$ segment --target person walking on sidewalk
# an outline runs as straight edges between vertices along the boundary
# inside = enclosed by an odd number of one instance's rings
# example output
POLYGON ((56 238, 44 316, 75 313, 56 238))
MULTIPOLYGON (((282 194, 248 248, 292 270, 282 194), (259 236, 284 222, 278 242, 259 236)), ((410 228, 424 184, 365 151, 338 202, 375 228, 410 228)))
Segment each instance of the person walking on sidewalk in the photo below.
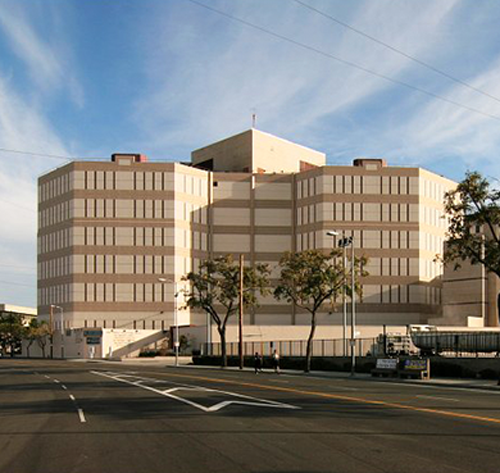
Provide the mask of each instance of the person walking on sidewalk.
POLYGON ((262 359, 259 353, 257 352, 255 352, 254 359, 254 364, 255 374, 257 374, 260 372, 262 372, 262 359))
POLYGON ((272 362, 275 373, 279 374, 280 372, 279 361, 280 363, 280 357, 276 349, 275 349, 272 355, 272 362))

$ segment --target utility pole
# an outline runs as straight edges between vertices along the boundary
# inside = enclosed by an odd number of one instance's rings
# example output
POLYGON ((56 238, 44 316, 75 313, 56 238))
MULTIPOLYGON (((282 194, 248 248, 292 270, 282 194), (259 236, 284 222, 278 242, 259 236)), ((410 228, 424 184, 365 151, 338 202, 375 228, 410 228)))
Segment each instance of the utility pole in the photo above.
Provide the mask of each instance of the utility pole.
POLYGON ((343 251, 343 264, 344 278, 344 282, 342 290, 343 315, 343 356, 347 356, 348 351, 347 348, 347 296, 346 292, 347 278, 346 270, 347 272, 347 249, 345 235, 343 231, 343 237, 340 244, 341 244, 343 251))
POLYGON ((355 258, 354 241, 354 237, 351 237, 351 297, 351 342, 352 346, 351 351, 351 376, 355 376, 356 354, 356 330, 355 307, 355 258))
POLYGON ((52 303, 49 307, 49 318, 50 338, 50 357, 52 360, 53 356, 53 335, 54 331, 53 322, 53 306, 52 303))
POLYGON ((239 280, 239 368, 243 369, 244 364, 243 345, 243 306, 244 274, 244 255, 240 254, 239 280))

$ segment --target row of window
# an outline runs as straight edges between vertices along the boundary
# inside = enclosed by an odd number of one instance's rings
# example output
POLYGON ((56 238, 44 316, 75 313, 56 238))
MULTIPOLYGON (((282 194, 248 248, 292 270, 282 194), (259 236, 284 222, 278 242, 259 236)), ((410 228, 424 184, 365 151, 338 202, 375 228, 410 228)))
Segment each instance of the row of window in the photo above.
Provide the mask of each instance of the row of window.
POLYGON ((42 235, 38 237, 38 253, 41 254, 62 249, 67 248, 75 244, 73 239, 74 231, 73 227, 68 229, 64 229, 51 232, 51 233, 42 235))
POLYGON ((418 276, 419 272, 419 260, 415 258, 370 258, 365 268, 370 276, 418 276))
MULTIPOLYGON (((56 258, 39 264, 39 277, 43 279, 66 276, 74 274, 155 274, 159 275, 172 274, 174 270, 174 256, 142 255, 75 255, 56 258)), ((442 266, 434 261, 409 258, 370 258, 365 268, 370 276, 419 276, 429 280, 442 275, 442 266)), ((195 269, 199 263, 198 259, 182 258, 186 263, 186 273, 190 270, 191 261, 195 269)))
POLYGON ((316 205, 300 206, 297 210, 297 225, 304 225, 324 221, 333 221, 384 222, 418 222, 418 204, 399 204, 355 203, 321 203, 316 205))
POLYGON ((118 321, 116 319, 108 320, 104 319, 100 320, 92 319, 83 319, 83 328, 111 328, 115 329, 154 330, 166 330, 173 326, 171 316, 167 315, 167 320, 163 319, 156 319, 151 320, 151 317, 142 318, 138 320, 118 321))
POLYGON ((45 305, 57 303, 61 304, 73 302, 164 302, 173 300, 174 287, 173 284, 154 283, 74 283, 49 286, 39 290, 40 305, 45 305))
POLYGON ((135 218, 162 219, 173 218, 173 201, 167 200, 154 200, 150 199, 146 200, 138 199, 74 199, 71 215, 72 218, 125 218, 130 219, 135 218))
POLYGON ((139 256, 125 255, 76 255, 55 258, 51 260, 39 263, 39 277, 43 279, 66 276, 74 274, 156 274, 161 275, 173 273, 174 265, 174 256, 168 256, 144 255, 139 256))
POLYGON ((301 180, 297 184, 297 195, 298 199, 305 198, 320 194, 373 194, 396 195, 416 195, 418 192, 418 178, 405 176, 363 176, 341 175, 334 176, 325 175, 317 177, 301 180))
MULTIPOLYGON (((393 250, 404 249, 419 249, 419 231, 389 231, 367 230, 360 231, 347 231, 343 234, 348 237, 354 236, 354 247, 364 249, 389 249, 393 250)), ((301 251, 309 249, 326 248, 330 248, 335 246, 341 236, 334 238, 327 235, 325 229, 320 231, 304 232, 297 234, 297 250, 301 251)))
POLYGON ((73 181, 75 189, 98 190, 112 190, 165 191, 170 190, 198 196, 205 197, 207 193, 207 180, 193 176, 179 173, 156 171, 145 172, 144 171, 74 171, 73 181))
POLYGON ((371 286, 363 286, 363 291, 362 302, 369 303, 402 303, 427 304, 436 305, 441 304, 441 289, 437 287, 417 285, 389 285, 371 286))
POLYGON ((421 249, 432 252, 434 254, 441 254, 443 251, 443 247, 445 239, 444 236, 432 234, 425 232, 420 232, 420 245, 421 249))
POLYGON ((435 208, 421 205, 420 210, 420 222, 433 226, 445 229, 448 228, 449 223, 449 219, 444 215, 444 210, 439 210, 435 208))
MULTIPOLYGON (((160 302, 173 301, 174 288, 172 284, 153 283, 149 284, 78 283, 72 285, 66 284, 39 289, 39 304, 44 305, 57 303, 82 302, 160 302)), ((364 285, 362 298, 360 302, 369 303, 408 303, 441 304, 441 288, 418 285, 364 285)), ((182 306, 184 302, 177 300, 178 307, 182 306)))
MULTIPOLYGON (((173 190, 187 194, 207 198, 207 179, 186 174, 156 171, 149 172, 135 171, 73 171, 52 179, 41 185, 39 189, 39 201, 44 201, 61 195, 74 189, 97 190, 143 190, 160 191, 173 190)), ((438 202, 442 202, 444 194, 448 189, 444 185, 437 182, 421 178, 404 176, 358 176, 340 175, 334 176, 325 175, 297 181, 297 197, 300 199, 324 193, 341 194, 359 194, 414 195, 419 193, 438 202)))
POLYGON ((39 186, 38 191, 39 194, 38 197, 39 202, 43 202, 49 199, 55 198, 68 192, 73 189, 73 177, 71 173, 66 173, 66 174, 56 177, 50 180, 39 186))
POLYGON ((72 217, 73 213, 73 202, 69 201, 66 201, 61 203, 51 206, 43 210, 39 211, 39 228, 43 228, 51 225, 55 225, 66 221, 72 217))
POLYGON ((201 232, 178 228, 174 231, 173 227, 75 227, 68 229, 60 230, 43 235, 38 238, 39 254, 43 254, 75 246, 121 246, 174 248, 173 247, 206 251, 208 246, 208 234, 201 232))
POLYGON ((420 181, 420 186, 419 193, 422 197, 426 197, 438 202, 442 204, 444 197, 445 193, 449 191, 451 188, 450 186, 446 186, 442 184, 432 180, 421 178, 420 181))

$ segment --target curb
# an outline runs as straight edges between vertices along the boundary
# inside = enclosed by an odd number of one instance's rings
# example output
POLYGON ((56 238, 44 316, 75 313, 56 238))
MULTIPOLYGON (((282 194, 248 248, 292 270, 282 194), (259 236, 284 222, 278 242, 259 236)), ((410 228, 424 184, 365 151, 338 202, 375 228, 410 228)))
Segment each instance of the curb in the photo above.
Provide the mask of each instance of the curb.
MULTIPOLYGON (((317 371, 306 373, 301 371, 281 370, 281 373, 292 376, 313 377, 325 379, 347 379, 355 381, 364 381, 368 382, 372 381, 430 386, 443 388, 474 389, 500 393, 500 385, 493 385, 476 384, 465 379, 450 378, 446 378, 426 380, 402 379, 396 378, 376 378, 364 373, 358 373, 353 377, 346 375, 338 374, 341 372, 331 372, 317 371)), ((191 364, 182 366, 181 368, 214 370, 230 372, 253 372, 254 368, 246 367, 241 371, 236 367, 229 367, 223 368, 211 365, 197 365, 191 364)), ((274 375, 273 371, 264 371, 264 374, 274 375)), ((173 366, 169 365, 165 365, 166 368, 176 368, 173 366)))

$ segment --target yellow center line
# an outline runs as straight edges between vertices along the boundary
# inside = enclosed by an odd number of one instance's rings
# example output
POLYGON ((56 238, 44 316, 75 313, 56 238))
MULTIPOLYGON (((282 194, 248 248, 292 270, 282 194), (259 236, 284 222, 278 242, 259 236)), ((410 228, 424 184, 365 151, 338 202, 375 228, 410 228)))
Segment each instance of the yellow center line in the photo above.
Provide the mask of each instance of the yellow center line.
POLYGON ((490 423, 500 424, 500 419, 461 413, 443 410, 415 406, 378 400, 372 400, 351 396, 299 389, 289 387, 264 385, 256 383, 246 382, 216 378, 211 378, 202 376, 181 374, 177 373, 154 372, 154 374, 160 374, 160 375, 219 383, 223 383, 241 386, 257 388, 274 391, 279 391, 338 400, 353 402, 357 402, 367 404, 413 411, 441 415, 449 417, 472 420, 490 423))

